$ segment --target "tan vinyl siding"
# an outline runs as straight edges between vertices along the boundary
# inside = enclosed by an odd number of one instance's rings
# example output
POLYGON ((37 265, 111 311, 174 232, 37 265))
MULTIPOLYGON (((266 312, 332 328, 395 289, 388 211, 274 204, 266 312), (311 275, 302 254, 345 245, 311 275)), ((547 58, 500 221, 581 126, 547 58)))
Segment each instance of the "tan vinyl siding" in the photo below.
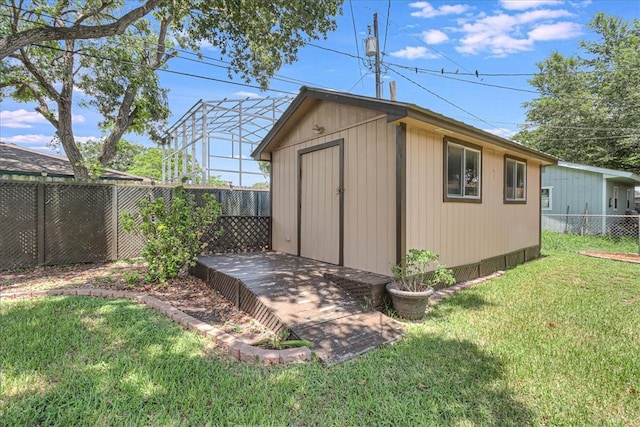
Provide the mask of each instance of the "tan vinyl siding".
POLYGON ((304 116, 299 118, 295 125, 283 139, 279 146, 281 148, 293 145, 316 138, 313 129, 316 125, 324 129, 323 135, 327 135, 341 130, 350 128, 359 123, 361 123, 380 115, 380 113, 362 108, 327 102, 321 102, 312 106, 304 116))
POLYGON ((395 126, 386 124, 386 120, 382 118, 348 130, 345 139, 345 232, 344 265, 351 267, 388 275, 395 258, 395 126))
POLYGON ((300 121, 298 125, 284 138, 280 146, 272 152, 273 185, 272 190, 272 246, 274 250, 293 254, 297 254, 297 186, 298 150, 340 139, 344 141, 344 265, 351 267, 388 275, 395 258, 395 185, 395 126, 387 123, 386 118, 360 108, 328 103, 321 104, 300 121), (310 129, 316 124, 325 128, 325 133, 313 139, 310 129))
MULTIPOLYGON (((482 203, 443 202, 443 187, 444 147, 442 135, 410 126, 407 130, 407 148, 406 163, 407 169, 406 248, 426 248, 439 253, 443 262, 452 267, 478 262, 484 259, 537 245, 539 241, 539 164, 527 160, 527 204, 503 204, 504 158, 505 152, 496 150, 484 145, 482 153, 482 203)), ((479 141, 469 141, 478 145, 479 141)))

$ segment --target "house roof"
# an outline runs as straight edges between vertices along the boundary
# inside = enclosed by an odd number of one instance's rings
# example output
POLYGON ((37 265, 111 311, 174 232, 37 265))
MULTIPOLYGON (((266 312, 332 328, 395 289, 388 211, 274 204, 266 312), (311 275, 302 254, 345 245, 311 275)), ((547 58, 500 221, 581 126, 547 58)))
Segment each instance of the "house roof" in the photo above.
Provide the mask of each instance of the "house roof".
MULTIPOLYGON (((0 142, 0 174, 9 175, 36 176, 42 176, 68 178, 75 178, 71 164, 67 158, 51 155, 28 149, 11 144, 0 142)), ((144 181, 145 178, 106 168, 100 179, 115 180, 144 181)))
POLYGON ((640 186, 640 176, 628 171, 621 171, 612 169, 597 167, 574 163, 560 161, 557 166, 572 169, 590 172, 600 174, 602 175, 604 179, 613 179, 617 181, 624 182, 636 186, 640 186))
POLYGON ((414 104, 375 98, 352 94, 303 86, 299 93, 280 118, 253 152, 252 157, 257 160, 266 160, 261 154, 270 152, 278 143, 280 134, 287 131, 289 121, 296 113, 301 114, 306 110, 305 104, 314 100, 326 101, 355 106, 380 112, 386 114, 388 122, 397 122, 413 119, 449 131, 455 132, 462 135, 479 139, 500 147, 511 150, 526 156, 538 159, 545 164, 556 164, 558 159, 549 155, 466 124, 414 104))

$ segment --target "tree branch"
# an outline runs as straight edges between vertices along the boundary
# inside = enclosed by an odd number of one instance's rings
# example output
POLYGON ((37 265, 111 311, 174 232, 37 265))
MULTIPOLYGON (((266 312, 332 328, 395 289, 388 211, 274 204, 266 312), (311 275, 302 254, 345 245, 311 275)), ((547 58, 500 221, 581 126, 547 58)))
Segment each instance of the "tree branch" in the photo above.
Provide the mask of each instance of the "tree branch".
POLYGON ((56 90, 54 86, 48 82, 47 78, 40 73, 40 71, 30 60, 28 56, 24 50, 21 50, 20 60, 31 74, 32 74, 47 93, 48 96, 57 102, 59 101, 60 95, 56 90))
POLYGON ((79 25, 86 20, 101 13, 104 10, 113 5, 113 1, 108 1, 110 2, 105 2, 101 3, 101 6, 96 10, 86 14, 81 15, 76 22, 74 22, 73 26, 77 26, 79 25))
POLYGON ((0 60, 14 52, 31 44, 40 42, 58 40, 90 39, 111 36, 123 33, 129 25, 147 14, 165 0, 148 0, 146 3, 139 7, 130 11, 114 22, 109 24, 92 26, 85 26, 81 25, 69 27, 62 27, 44 26, 30 29, 10 35, 0 40, 0 60))

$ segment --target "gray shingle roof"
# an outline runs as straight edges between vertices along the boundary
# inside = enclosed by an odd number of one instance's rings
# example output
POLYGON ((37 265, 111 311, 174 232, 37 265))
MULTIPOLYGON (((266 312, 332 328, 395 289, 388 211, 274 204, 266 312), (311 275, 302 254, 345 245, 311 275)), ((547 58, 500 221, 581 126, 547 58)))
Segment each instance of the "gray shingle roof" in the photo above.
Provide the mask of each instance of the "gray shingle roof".
MULTIPOLYGON (((20 175, 39 176, 44 175, 52 177, 73 178, 74 174, 71 164, 67 158, 51 155, 28 149, 11 144, 0 142, 0 174, 5 175, 20 175)), ((106 169, 99 179, 116 180, 143 181, 145 178, 110 169, 106 169)))

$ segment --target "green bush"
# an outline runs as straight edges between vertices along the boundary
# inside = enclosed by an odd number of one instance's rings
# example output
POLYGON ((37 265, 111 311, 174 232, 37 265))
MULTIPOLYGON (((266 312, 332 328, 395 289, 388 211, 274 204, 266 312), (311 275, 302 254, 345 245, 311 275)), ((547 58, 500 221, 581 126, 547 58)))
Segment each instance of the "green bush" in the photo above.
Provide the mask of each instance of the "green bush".
POLYGON ((174 188, 171 203, 167 204, 163 198, 147 199, 142 200, 139 205, 140 210, 136 217, 127 211, 122 214, 121 223, 124 230, 128 232, 136 232, 143 236, 145 243, 141 256, 148 264, 148 270, 147 281, 158 281, 164 285, 169 278, 175 278, 183 267, 195 265, 197 257, 206 244, 201 243, 201 238, 209 229, 219 216, 221 211, 221 206, 212 195, 208 194, 203 195, 204 202, 203 206, 198 206, 193 195, 188 193, 183 186, 174 188))

